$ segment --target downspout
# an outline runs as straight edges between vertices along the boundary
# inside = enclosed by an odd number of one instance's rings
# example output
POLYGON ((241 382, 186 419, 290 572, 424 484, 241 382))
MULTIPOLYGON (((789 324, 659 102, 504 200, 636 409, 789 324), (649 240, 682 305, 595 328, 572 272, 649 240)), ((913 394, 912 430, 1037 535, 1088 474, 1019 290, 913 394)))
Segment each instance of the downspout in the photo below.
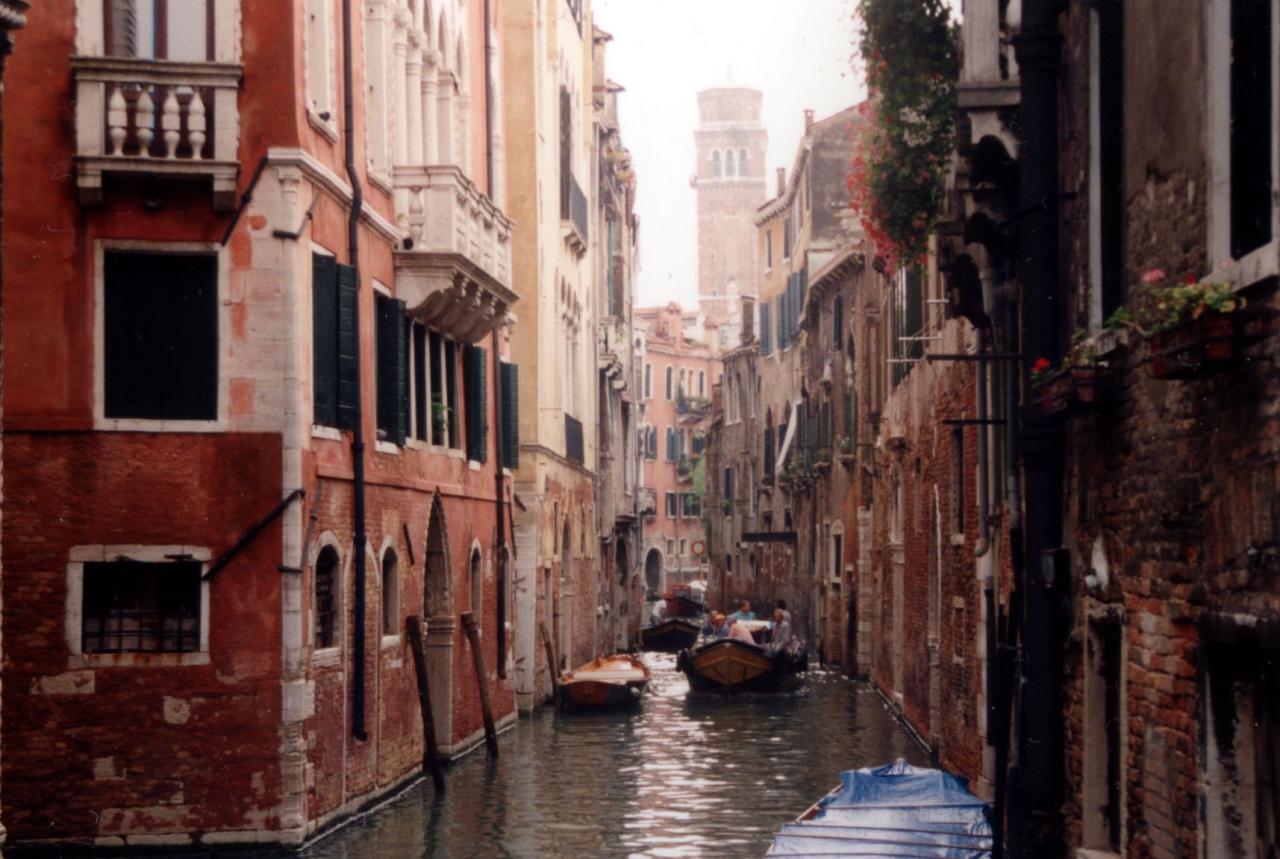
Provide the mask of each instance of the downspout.
MULTIPOLYGON (((986 555, 990 548, 989 509, 989 436, 987 420, 988 414, 988 361, 980 359, 977 363, 976 381, 977 419, 977 431, 978 439, 977 452, 978 538, 974 551, 975 557, 980 558, 986 555)), ((989 329, 980 329, 978 333, 979 339, 979 355, 983 357, 989 350, 989 329)))
MULTIPOLYGON (((493 59, 491 37, 491 15, 490 0, 483 0, 484 30, 486 117, 486 189, 490 199, 496 201, 493 156, 494 94, 493 88, 492 71, 493 59)), ((495 329, 495 363, 497 347, 497 335, 495 329)), ((499 484, 501 489, 501 464, 499 464, 499 484)))
MULTIPOLYGON (((1059 601, 1067 586, 1053 570, 1054 552, 1062 543, 1064 434, 1060 420, 1040 420, 1024 408, 1020 442, 1025 491, 1023 572, 1021 585, 1024 614, 1018 709, 1016 718, 1017 760, 1009 795, 1017 798, 1009 810, 1013 855, 1058 856, 1064 850, 1061 812, 1064 778, 1063 675, 1063 633, 1059 601)), ((1058 89, 1063 38, 1056 20, 1067 0, 1024 0, 1022 32, 1012 38, 1020 70, 1021 174, 1019 272, 1023 290, 1022 382, 1026 391, 1031 364, 1041 357, 1054 362, 1059 356, 1062 295, 1059 279, 1058 164, 1058 89)))
POLYGON ((497 671, 500 678, 506 678, 506 613, 505 608, 507 597, 505 582, 507 571, 504 504, 505 494, 503 432, 503 413, 501 371, 501 362, 499 354, 499 332, 496 327, 492 333, 495 427, 494 437, 495 445, 496 524, 497 538, 495 546, 498 572, 497 581, 498 603, 496 631, 497 657, 497 671))
POLYGON ((365 640, 367 540, 366 526, 361 351, 359 308, 360 277, 358 244, 359 236, 359 217, 363 203, 362 186, 356 169, 354 135, 354 85, 353 81, 351 0, 342 0, 343 31, 344 141, 346 171, 352 188, 352 200, 348 220, 348 245, 349 265, 354 269, 357 294, 355 321, 357 340, 354 402, 355 410, 352 440, 354 506, 354 613, 352 734, 358 741, 368 740, 365 724, 365 640))

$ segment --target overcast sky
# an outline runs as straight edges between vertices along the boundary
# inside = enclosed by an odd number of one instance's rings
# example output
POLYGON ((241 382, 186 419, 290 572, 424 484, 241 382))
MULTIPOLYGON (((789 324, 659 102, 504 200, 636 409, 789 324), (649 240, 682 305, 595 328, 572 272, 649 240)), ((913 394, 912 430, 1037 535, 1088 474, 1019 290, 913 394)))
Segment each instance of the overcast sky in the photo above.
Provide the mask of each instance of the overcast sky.
POLYGON ((640 268, 635 302, 641 307, 677 301, 686 307, 696 306, 696 196, 688 181, 694 170, 694 130, 698 122, 696 92, 726 83, 731 69, 733 83, 763 91, 763 119, 769 135, 765 186, 772 196, 777 166, 791 168, 803 129, 803 110, 814 109, 819 120, 862 100, 866 89, 851 64, 854 0, 593 0, 596 24, 613 36, 606 59, 608 77, 625 88, 620 97, 620 124, 623 142, 631 151, 637 175, 637 211, 641 220, 640 268))

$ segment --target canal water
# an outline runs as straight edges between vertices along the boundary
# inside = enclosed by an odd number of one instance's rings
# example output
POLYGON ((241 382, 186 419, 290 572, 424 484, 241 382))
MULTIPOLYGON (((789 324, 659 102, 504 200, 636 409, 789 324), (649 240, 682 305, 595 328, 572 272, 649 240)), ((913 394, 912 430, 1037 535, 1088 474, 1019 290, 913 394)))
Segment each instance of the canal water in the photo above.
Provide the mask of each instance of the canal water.
POLYGON ((638 711, 558 714, 549 705, 499 736, 500 758, 489 761, 483 747, 446 769, 447 790, 437 797, 428 779, 370 816, 308 850, 305 859, 415 859, 419 857, 531 857, 716 857, 763 857, 778 827, 789 821, 837 784, 840 770, 884 764, 899 758, 924 766, 928 758, 906 734, 871 687, 850 681, 833 672, 811 667, 804 687, 791 696, 692 697, 672 655, 644 654, 655 675, 638 711))

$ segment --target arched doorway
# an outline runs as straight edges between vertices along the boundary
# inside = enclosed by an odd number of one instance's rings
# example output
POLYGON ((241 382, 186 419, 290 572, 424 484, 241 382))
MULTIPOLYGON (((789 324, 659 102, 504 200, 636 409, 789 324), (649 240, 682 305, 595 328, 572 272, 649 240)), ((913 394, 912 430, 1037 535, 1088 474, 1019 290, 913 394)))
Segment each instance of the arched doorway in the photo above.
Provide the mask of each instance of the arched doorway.
POLYGON ((647 591, 651 593, 660 593, 663 563, 662 554, 657 548, 652 548, 647 555, 645 563, 645 581, 647 591))

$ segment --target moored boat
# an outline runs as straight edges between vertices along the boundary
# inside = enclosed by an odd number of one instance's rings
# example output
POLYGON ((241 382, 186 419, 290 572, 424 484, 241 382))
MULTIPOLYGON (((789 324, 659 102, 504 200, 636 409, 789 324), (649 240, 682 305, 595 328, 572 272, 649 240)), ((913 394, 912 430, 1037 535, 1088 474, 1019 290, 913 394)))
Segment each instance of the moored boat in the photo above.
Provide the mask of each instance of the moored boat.
POLYGON ((695 644, 700 630, 696 623, 679 618, 669 618, 669 619, 645 628, 641 630, 642 648, 647 651, 676 653, 695 644))
POLYGON ((667 613, 672 616, 679 617, 691 617, 701 613, 706 609, 705 602, 703 598, 704 589, 698 587, 699 583, 676 584, 664 597, 667 604, 667 613))
POLYGON ((967 780, 941 771, 911 766, 900 759, 892 765, 842 772, 840 785, 776 835, 767 856, 909 856, 924 859, 991 859, 994 838, 986 814, 986 804, 966 790, 967 780))
POLYGON ((799 685, 798 673, 806 668, 806 661, 797 658, 788 651, 775 651, 736 639, 723 638, 713 640, 693 649, 682 651, 677 660, 677 666, 688 678, 692 691, 762 692, 772 693, 789 691, 799 685))
POLYGON ((640 659, 624 654, 599 658, 563 675, 560 680, 560 692, 562 703, 569 706, 618 707, 638 705, 651 676, 650 670, 640 659))

